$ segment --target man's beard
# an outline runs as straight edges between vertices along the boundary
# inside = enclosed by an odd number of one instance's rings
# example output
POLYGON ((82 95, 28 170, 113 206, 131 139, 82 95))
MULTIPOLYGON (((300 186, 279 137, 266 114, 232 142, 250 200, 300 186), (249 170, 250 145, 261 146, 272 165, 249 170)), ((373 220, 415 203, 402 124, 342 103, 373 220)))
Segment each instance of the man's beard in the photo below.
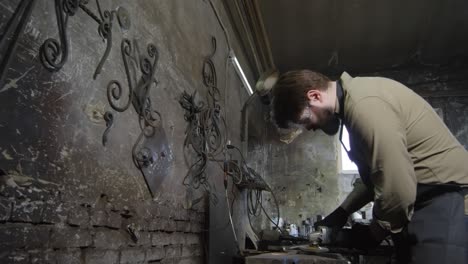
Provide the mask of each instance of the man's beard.
POLYGON ((324 109, 323 114, 322 120, 325 120, 323 124, 321 125, 320 129, 326 134, 332 136, 337 134, 339 130, 340 126, 340 122, 339 118, 335 114, 332 108, 327 108, 329 109, 324 109))

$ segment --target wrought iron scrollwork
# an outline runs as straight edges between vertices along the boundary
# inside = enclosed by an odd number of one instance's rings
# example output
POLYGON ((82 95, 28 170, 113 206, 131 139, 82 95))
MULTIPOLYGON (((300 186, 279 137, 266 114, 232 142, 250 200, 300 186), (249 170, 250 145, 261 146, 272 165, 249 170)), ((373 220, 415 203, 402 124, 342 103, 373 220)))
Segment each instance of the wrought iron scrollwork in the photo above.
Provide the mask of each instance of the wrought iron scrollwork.
POLYGON ((114 17, 115 11, 107 11, 109 10, 102 11, 101 6, 100 8, 99 0, 96 0, 96 3, 101 20, 101 23, 99 23, 98 31, 100 36, 105 40, 106 44, 106 49, 93 75, 93 79, 96 79, 101 72, 104 64, 111 50, 112 46, 112 25, 114 17))
POLYGON ((69 48, 67 36, 67 26, 69 17, 74 15, 78 9, 79 5, 79 0, 55 0, 55 6, 56 16, 60 42, 54 38, 50 38, 45 41, 42 45, 40 49, 40 57, 41 61, 45 68, 52 72, 57 71, 61 69, 65 63, 68 57, 68 50, 69 48))
POLYGON ((107 86, 107 96, 109 103, 113 109, 119 112, 124 112, 132 105, 137 113, 141 130, 140 134, 132 148, 132 158, 135 165, 143 174, 152 193, 155 191, 162 179, 161 170, 167 170, 172 157, 162 125, 162 118, 160 113, 154 109, 150 97, 151 88, 157 86, 158 82, 154 76, 159 58, 159 53, 157 47, 153 44, 149 44, 144 55, 139 52, 138 44, 127 39, 123 39, 121 43, 121 53, 126 75, 128 85, 123 85, 117 80, 111 80, 107 86), (128 101, 122 102, 125 86, 128 86, 128 101))
POLYGON ((130 66, 131 62, 130 60, 133 51, 131 41, 127 39, 123 39, 121 43, 121 52, 127 78, 128 88, 128 93, 129 97, 127 103, 122 106, 118 105, 116 101, 118 101, 122 98, 123 90, 121 83, 119 81, 115 80, 110 81, 107 87, 107 96, 109 103, 113 109, 119 112, 123 112, 127 110, 132 102, 133 92, 133 87, 131 77, 130 66))
POLYGON ((8 68, 11 56, 14 52, 16 48, 18 39, 28 21, 32 11, 34 5, 37 0, 22 0, 17 7, 13 15, 10 19, 2 36, 1 35, 0 44, 0 85, 3 81, 3 78, 8 68))
POLYGON ((217 49, 216 38, 212 37, 212 42, 213 50, 211 54, 204 59, 204 61, 202 71, 203 81, 206 87, 216 87, 217 83, 216 74, 216 70, 213 62, 212 59, 217 49))
POLYGON ((226 135, 224 134, 226 127, 224 120, 221 116, 221 108, 219 103, 220 93, 217 85, 216 70, 212 59, 216 51, 216 40, 213 36, 212 41, 212 52, 203 61, 202 71, 203 83, 208 89, 207 103, 196 99, 196 94, 191 95, 184 91, 179 100, 180 104, 185 111, 185 119, 188 123, 184 145, 186 147, 190 146, 196 155, 195 161, 191 164, 183 182, 184 185, 197 189, 203 187, 211 197, 211 200, 216 204, 217 198, 213 191, 205 171, 209 161, 216 161, 216 156, 221 154, 226 144, 226 135))
POLYGON ((141 78, 138 82, 138 84, 133 91, 133 100, 132 98, 133 105, 140 117, 140 122, 142 129, 148 126, 155 127, 159 126, 160 114, 152 108, 151 100, 149 97, 149 93, 151 88, 153 84, 157 85, 158 83, 154 77, 155 72, 159 57, 159 54, 155 45, 150 43, 147 48, 148 56, 143 57, 140 61, 141 78))
POLYGON ((113 124, 113 115, 111 112, 107 111, 106 111, 103 116, 104 119, 106 123, 106 129, 103 134, 102 141, 103 146, 106 146, 106 144, 108 140, 108 134, 113 124))
POLYGON ((98 11, 98 16, 92 10, 87 7, 88 0, 55 0, 55 8, 59 33, 59 41, 52 38, 47 39, 42 45, 40 51, 40 55, 41 61, 45 68, 53 72, 61 69, 66 62, 68 57, 68 51, 69 47, 67 35, 67 26, 69 17, 75 15, 78 9, 82 10, 98 24, 98 33, 106 43, 106 48, 104 53, 97 66, 93 75, 93 79, 96 79, 98 75, 102 72, 102 69, 110 53, 112 46, 112 27, 115 16, 122 16, 123 18, 118 17, 123 21, 125 27, 128 29, 130 23, 130 19, 125 9, 120 6, 118 14, 117 11, 102 10, 99 0, 95 0, 98 11))
POLYGON ((148 158, 151 150, 144 146, 138 148, 142 141, 143 136, 147 138, 152 137, 161 126, 161 114, 152 107, 151 100, 149 96, 151 88, 153 84, 157 85, 157 82, 154 76, 159 57, 158 50, 154 44, 148 44, 147 51, 148 55, 140 60, 141 79, 139 81, 137 86, 133 91, 133 105, 136 111, 139 115, 140 126, 142 130, 141 134, 134 146, 132 153, 135 164, 140 169, 148 167, 153 161, 148 158))

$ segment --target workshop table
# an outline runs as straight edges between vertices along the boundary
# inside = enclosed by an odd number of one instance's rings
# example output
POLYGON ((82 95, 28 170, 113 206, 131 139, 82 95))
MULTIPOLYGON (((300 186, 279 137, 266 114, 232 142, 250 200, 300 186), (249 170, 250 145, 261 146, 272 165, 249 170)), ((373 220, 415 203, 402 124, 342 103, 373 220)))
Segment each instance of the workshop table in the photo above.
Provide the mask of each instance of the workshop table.
POLYGON ((246 264, 348 264, 348 260, 332 258, 313 255, 300 254, 294 253, 295 254, 280 252, 273 253, 268 253, 252 256, 246 257, 246 264))

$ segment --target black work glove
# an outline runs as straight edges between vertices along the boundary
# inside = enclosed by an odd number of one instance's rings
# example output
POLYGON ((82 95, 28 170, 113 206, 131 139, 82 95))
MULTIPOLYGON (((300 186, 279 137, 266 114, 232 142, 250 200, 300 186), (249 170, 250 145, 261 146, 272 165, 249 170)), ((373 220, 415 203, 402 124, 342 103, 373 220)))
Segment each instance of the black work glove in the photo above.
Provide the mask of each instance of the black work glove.
POLYGON ((352 226, 351 233, 352 248, 363 249, 371 249, 377 247, 380 243, 382 241, 379 241, 374 237, 372 233, 369 225, 366 225, 357 223, 352 226))
POLYGON ((346 224, 349 214, 341 207, 339 207, 336 209, 330 214, 322 220, 318 221, 314 224, 314 228, 316 228, 319 226, 323 226, 335 228, 341 228, 346 224))

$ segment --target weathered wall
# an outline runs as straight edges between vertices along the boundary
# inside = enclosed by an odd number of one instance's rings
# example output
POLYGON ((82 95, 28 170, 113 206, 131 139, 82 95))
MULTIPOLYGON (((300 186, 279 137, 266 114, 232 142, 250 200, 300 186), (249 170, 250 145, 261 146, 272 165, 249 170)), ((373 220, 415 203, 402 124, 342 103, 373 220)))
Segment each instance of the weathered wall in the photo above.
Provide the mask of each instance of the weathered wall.
MULTIPOLYGON (((182 91, 198 91, 203 99, 208 92, 202 81, 203 59, 212 52, 211 35, 217 38, 217 51, 213 58, 217 74, 221 105, 227 120, 229 137, 233 144, 239 145, 240 109, 247 96, 233 70, 226 62, 228 51, 226 39, 209 1, 140 1, 100 0, 102 8, 109 11, 123 5, 130 13, 131 30, 122 30, 115 19, 113 27, 113 47, 100 75, 93 81, 92 76, 106 46, 97 32, 97 24, 80 9, 75 16, 69 18, 68 37, 70 44, 68 61, 60 71, 52 73, 43 68, 39 59, 39 46, 49 37, 58 38, 54 1, 37 0, 30 21, 26 26, 24 35, 20 38, 4 83, 0 84, 0 167, 7 175, 0 176, 0 263, 137 263, 150 261, 168 263, 203 263, 207 246, 206 226, 207 203, 206 199, 194 206, 189 205, 203 194, 199 191, 189 191, 182 185, 188 166, 183 158, 186 122, 178 100, 182 91), (159 84, 151 89, 150 96, 153 106, 162 115, 162 124, 171 153, 168 158, 169 168, 162 183, 152 198, 141 173, 133 164, 131 150, 140 132, 138 117, 133 107, 122 113, 111 110, 106 95, 108 81, 115 79, 126 85, 126 78, 119 44, 123 37, 137 40, 141 52, 145 52, 147 43, 153 42, 159 50, 160 57, 155 76, 159 84), (114 121, 106 147, 102 147, 101 140, 105 127, 103 117, 104 111, 113 111, 114 121), (133 243, 127 225, 134 225, 140 238, 133 243)), ((225 237, 210 237, 210 243, 233 251, 232 232, 228 226, 216 233, 225 237)), ((0 0, 0 29, 4 30, 7 21, 20 1, 0 0)), ((219 191, 222 187, 222 175, 215 165, 211 165, 207 173, 219 191)), ((209 209, 225 221, 226 209, 222 201, 209 209)), ((231 44, 242 62, 242 52, 235 37, 231 37, 231 44)), ((95 1, 89 1, 88 7, 97 13, 95 1)), ((218 1, 213 1, 220 10, 223 5, 218 1)))
MULTIPOLYGON (((317 214, 323 215, 334 209, 339 203, 339 190, 337 164, 337 146, 334 137, 330 137, 321 132, 305 132, 300 135, 290 144, 286 144, 280 141, 275 127, 269 121, 268 107, 262 106, 260 100, 256 102, 251 111, 251 124, 249 134, 249 159, 253 163, 253 167, 264 177, 277 197, 280 209, 280 217, 286 222, 298 225, 308 218, 315 219, 317 214), (254 125, 263 124, 264 129, 256 129, 254 125), (263 107, 263 111, 257 111, 263 107)), ((271 196, 265 193, 265 207, 272 218, 277 216, 275 204, 271 196)), ((272 224, 263 215, 257 223, 257 228, 268 228, 272 224)))

